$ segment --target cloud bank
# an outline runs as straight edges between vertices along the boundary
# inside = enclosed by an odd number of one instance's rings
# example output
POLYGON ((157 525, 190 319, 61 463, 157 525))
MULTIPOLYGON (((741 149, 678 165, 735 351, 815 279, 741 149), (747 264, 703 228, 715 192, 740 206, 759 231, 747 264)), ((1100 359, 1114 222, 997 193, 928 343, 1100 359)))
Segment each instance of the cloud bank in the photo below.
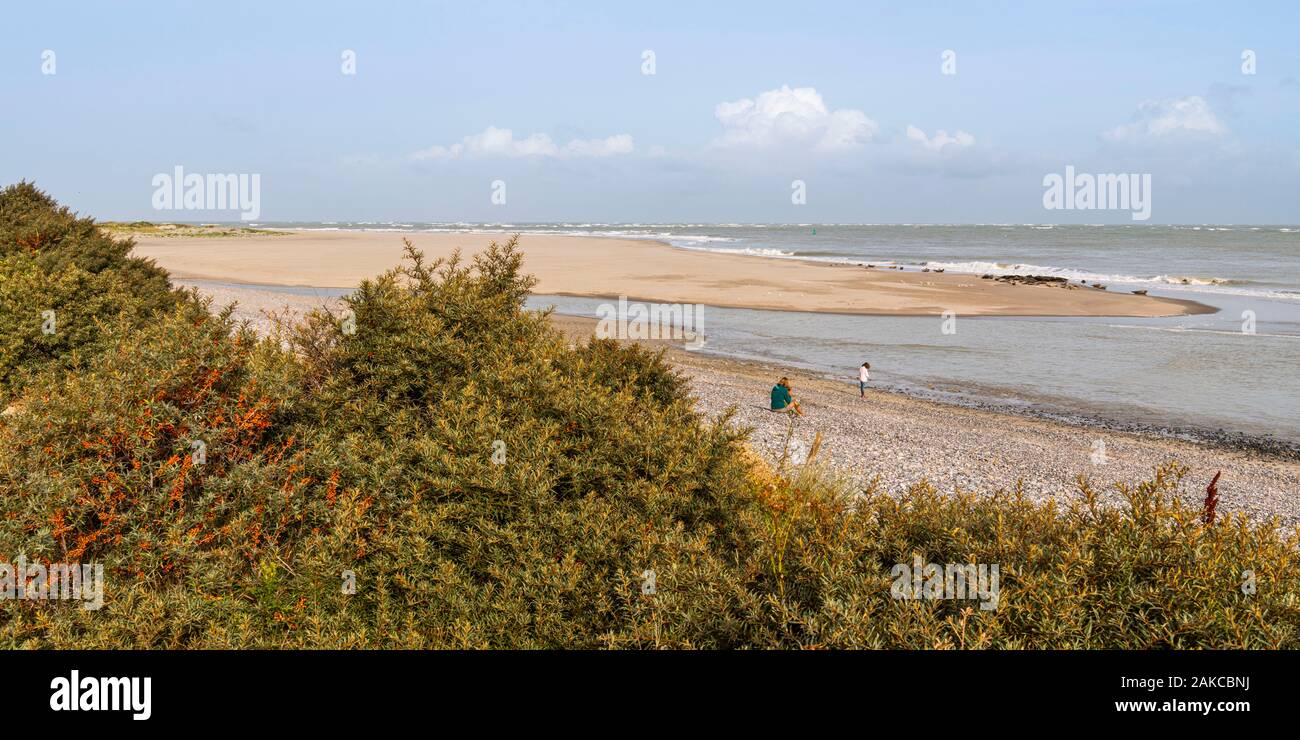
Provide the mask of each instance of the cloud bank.
POLYGON ((437 145, 413 154, 412 158, 419 160, 433 160, 456 159, 464 157, 551 157, 555 158, 578 157, 604 157, 631 153, 634 149, 633 137, 628 134, 620 134, 601 139, 574 139, 560 146, 549 135, 537 132, 519 140, 515 138, 511 129, 503 129, 490 126, 482 132, 465 137, 459 142, 445 146, 437 145))
POLYGON ((965 147, 974 146, 975 138, 968 133, 958 130, 955 135, 951 136, 944 130, 938 130, 933 137, 928 137, 923 130, 910 124, 906 129, 906 138, 921 145, 925 149, 933 151, 943 150, 945 146, 965 147))

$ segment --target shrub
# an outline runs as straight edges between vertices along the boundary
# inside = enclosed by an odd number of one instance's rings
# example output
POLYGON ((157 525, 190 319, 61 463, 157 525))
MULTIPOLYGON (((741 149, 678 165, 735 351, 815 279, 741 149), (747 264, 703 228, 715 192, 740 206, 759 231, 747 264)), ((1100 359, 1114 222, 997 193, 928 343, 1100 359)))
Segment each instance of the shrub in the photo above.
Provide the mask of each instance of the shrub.
MULTIPOLYGON (((317 315, 299 346, 337 348, 305 355, 328 356, 329 372, 306 371, 313 377, 327 376, 307 415, 331 420, 321 428, 343 462, 342 485, 370 503, 341 527, 368 534, 360 554, 335 549, 318 562, 323 571, 354 570, 365 585, 347 609, 356 626, 333 625, 339 640, 364 628, 388 644, 416 646, 595 647, 616 639, 628 610, 645 601, 640 591, 644 571, 653 570, 662 579, 690 573, 691 589, 744 596, 725 560, 743 537, 733 507, 744 496, 742 467, 735 454, 740 437, 722 425, 702 425, 683 395, 664 403, 639 384, 587 369, 625 357, 659 380, 672 377, 661 360, 632 347, 570 352, 542 315, 524 311, 518 255, 513 241, 462 265, 457 258, 429 265, 412 249, 408 267, 365 284, 347 301, 355 319, 355 334, 317 315)), ((735 637, 711 636, 717 644, 734 645, 735 637)))
POLYGON ((983 496, 965 492, 943 494, 923 482, 898 498, 871 490, 849 497, 826 484, 826 473, 817 469, 759 473, 763 517, 787 522, 788 538, 765 537, 763 548, 769 555, 750 564, 751 573, 776 578, 773 551, 785 552, 787 595, 779 601, 781 619, 792 627, 779 639, 782 646, 901 648, 1300 648, 1300 531, 1284 534, 1275 521, 1253 524, 1237 515, 1210 527, 1174 495, 1185 469, 1173 462, 1158 466, 1151 480, 1121 488, 1122 505, 1106 505, 1085 479, 1078 482, 1082 500, 1063 508, 1051 502, 1037 504, 1012 491, 983 496), (1000 565, 998 608, 983 611, 975 601, 893 599, 891 592, 894 565, 913 563, 918 556, 923 563, 1000 565))
POLYGON ((24 378, 50 365, 71 367, 89 352, 100 350, 103 322, 124 319, 138 327, 157 311, 165 310, 183 297, 169 288, 166 272, 149 262, 128 256, 134 242, 115 240, 97 229, 92 219, 78 217, 27 182, 0 189, 0 407, 17 391, 24 378))

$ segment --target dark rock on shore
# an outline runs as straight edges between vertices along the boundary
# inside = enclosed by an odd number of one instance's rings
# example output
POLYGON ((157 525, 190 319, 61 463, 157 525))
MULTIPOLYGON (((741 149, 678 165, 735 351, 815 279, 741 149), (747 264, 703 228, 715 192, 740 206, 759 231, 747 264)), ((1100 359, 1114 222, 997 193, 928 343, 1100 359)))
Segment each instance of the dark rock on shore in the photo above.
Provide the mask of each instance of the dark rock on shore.
POLYGON ((981 276, 982 279, 991 280, 1016 285, 1047 285, 1061 287, 1066 287, 1068 284, 1068 280, 1062 277, 1031 275, 1002 275, 998 276, 986 274, 981 276))

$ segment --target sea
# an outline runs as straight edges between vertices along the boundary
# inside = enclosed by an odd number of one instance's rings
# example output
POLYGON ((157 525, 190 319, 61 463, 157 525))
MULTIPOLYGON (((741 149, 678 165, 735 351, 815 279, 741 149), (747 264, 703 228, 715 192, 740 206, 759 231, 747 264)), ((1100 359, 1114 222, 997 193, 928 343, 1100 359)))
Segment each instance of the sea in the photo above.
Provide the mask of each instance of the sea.
MULTIPOLYGON (((942 317, 878 317, 705 307, 703 352, 797 368, 854 383, 858 365, 870 361, 876 388, 958 404, 1196 440, 1226 441, 1278 449, 1290 454, 1300 450, 1300 227, 1292 225, 795 224, 270 222, 257 225, 270 228, 452 233, 477 231, 528 234, 561 234, 659 240, 679 249, 978 275, 1043 275, 1102 284, 1112 291, 1146 290, 1151 295, 1193 300, 1216 308, 1213 313, 1165 318, 958 318, 948 334, 941 330, 942 317)), ((595 317, 604 299, 535 295, 529 305, 563 314, 595 317)))

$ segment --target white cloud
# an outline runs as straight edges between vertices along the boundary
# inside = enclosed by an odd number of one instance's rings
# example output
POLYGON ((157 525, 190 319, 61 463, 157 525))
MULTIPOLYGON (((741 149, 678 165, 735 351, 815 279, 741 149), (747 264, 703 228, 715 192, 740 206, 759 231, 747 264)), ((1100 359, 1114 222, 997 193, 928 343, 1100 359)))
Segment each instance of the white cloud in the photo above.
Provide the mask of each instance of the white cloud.
POLYGON ((445 146, 437 145, 415 153, 412 157, 419 160, 438 159, 454 159, 462 157, 483 156, 525 157, 532 156, 555 157, 601 157, 631 153, 634 148, 633 136, 626 134, 620 134, 601 139, 574 139, 561 146, 557 145, 548 134, 536 133, 521 139, 515 139, 512 130, 489 126, 484 132, 464 137, 460 142, 445 146))
POLYGON ((910 124, 906 129, 906 135, 907 139, 918 143, 927 150, 939 151, 950 145, 961 147, 968 147, 974 145, 976 139, 968 133, 958 130, 955 135, 951 136, 944 130, 938 130, 933 137, 928 137, 923 130, 910 124))
POLYGON ((1226 134, 1228 130, 1225 124, 1219 119, 1205 99, 1199 96, 1189 96, 1182 98, 1162 101, 1148 100, 1140 103, 1134 122, 1110 129, 1102 134, 1103 138, 1113 141, 1126 141, 1150 138, 1159 138, 1183 135, 1195 135, 1216 137, 1226 134))
POLYGON ((600 157, 630 153, 634 150, 633 137, 628 134, 620 134, 601 139, 575 140, 569 141, 561 151, 562 154, 574 156, 589 156, 600 157))
POLYGON ((829 110, 815 88, 782 88, 760 93, 756 99, 744 99, 719 103, 715 108, 715 116, 724 128, 723 135, 716 142, 720 146, 765 148, 789 145, 802 145, 825 151, 834 151, 855 148, 869 141, 878 129, 878 125, 858 109, 829 110))

